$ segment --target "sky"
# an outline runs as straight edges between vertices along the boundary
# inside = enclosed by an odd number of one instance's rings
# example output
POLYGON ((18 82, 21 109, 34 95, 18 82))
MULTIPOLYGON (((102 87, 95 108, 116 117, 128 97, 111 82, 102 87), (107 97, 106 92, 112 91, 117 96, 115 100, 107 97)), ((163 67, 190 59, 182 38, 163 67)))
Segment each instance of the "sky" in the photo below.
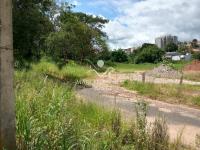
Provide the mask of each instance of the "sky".
POLYGON ((98 15, 106 18, 110 20, 103 30, 107 33, 108 37, 108 42, 109 46, 113 49, 122 48, 127 48, 140 46, 143 43, 155 43, 155 38, 164 35, 169 34, 178 36, 179 41, 189 41, 195 38, 200 39, 200 0, 69 0, 67 1, 77 6, 74 10, 75 11, 83 12, 89 14, 98 15))

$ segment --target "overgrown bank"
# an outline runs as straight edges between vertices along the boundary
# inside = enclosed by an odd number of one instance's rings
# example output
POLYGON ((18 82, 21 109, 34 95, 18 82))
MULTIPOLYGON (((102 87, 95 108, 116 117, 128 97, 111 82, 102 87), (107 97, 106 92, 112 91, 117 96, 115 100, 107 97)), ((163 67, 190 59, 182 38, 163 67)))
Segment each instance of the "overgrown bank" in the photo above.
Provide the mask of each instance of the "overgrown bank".
MULTIPOLYGON (((70 149, 80 149, 119 150, 123 149, 148 150, 152 150, 156 149, 163 150, 184 149, 180 143, 170 144, 169 138, 165 121, 158 118, 152 126, 147 125, 145 112, 146 106, 144 103, 138 104, 138 112, 137 118, 133 119, 131 125, 125 125, 121 120, 120 112, 109 112, 92 104, 85 104, 75 97, 74 92, 67 82, 63 82, 62 80, 57 80, 48 76, 52 71, 51 75, 57 78, 66 77, 65 80, 73 80, 69 78, 71 77, 74 79, 86 77, 89 75, 81 75, 80 77, 81 72, 78 72, 82 66, 77 65, 73 65, 75 71, 70 75, 63 70, 72 65, 66 66, 60 71, 54 64, 43 62, 33 66, 31 71, 15 71, 15 78, 16 105, 17 117, 17 139, 18 149, 24 150, 29 149, 59 149, 63 150, 70 149)), ((88 69, 83 67, 85 70, 88 69)))

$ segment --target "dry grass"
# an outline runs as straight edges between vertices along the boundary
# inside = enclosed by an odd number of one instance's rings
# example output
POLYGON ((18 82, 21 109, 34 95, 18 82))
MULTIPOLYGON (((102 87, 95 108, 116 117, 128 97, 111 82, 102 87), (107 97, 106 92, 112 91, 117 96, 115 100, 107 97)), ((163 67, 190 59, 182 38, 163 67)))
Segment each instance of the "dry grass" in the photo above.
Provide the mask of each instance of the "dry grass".
POLYGON ((171 103, 184 104, 191 106, 195 106, 200 107, 200 86, 196 85, 186 85, 184 84, 180 86, 181 85, 171 84, 159 84, 147 83, 143 83, 135 81, 125 81, 122 86, 123 86, 128 89, 131 90, 137 91, 140 94, 146 96, 150 98, 167 102, 171 103))
POLYGON ((184 79, 193 81, 200 82, 200 72, 184 72, 184 79))

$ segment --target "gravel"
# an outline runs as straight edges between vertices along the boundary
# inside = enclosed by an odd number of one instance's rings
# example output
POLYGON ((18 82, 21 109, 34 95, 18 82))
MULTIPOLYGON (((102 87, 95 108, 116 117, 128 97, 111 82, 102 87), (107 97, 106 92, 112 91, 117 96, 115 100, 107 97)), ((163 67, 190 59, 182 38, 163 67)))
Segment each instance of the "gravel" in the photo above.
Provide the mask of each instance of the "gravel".
POLYGON ((146 72, 146 75, 149 76, 150 76, 158 78, 164 78, 177 79, 181 78, 182 75, 181 72, 178 71, 166 65, 160 65, 160 66, 155 68, 152 70, 146 72))

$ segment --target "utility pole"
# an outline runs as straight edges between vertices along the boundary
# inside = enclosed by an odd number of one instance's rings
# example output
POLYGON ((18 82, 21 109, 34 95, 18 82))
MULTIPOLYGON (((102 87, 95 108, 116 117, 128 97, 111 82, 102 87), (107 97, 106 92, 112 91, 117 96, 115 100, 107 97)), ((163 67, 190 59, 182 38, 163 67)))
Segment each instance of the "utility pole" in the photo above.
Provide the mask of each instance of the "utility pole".
POLYGON ((13 41, 12 20, 12 0, 0 0, 0 150, 6 149, 7 150, 15 150, 16 148, 16 139, 15 134, 16 130, 15 121, 15 103, 14 99, 13 78, 14 71, 13 66, 13 41))

